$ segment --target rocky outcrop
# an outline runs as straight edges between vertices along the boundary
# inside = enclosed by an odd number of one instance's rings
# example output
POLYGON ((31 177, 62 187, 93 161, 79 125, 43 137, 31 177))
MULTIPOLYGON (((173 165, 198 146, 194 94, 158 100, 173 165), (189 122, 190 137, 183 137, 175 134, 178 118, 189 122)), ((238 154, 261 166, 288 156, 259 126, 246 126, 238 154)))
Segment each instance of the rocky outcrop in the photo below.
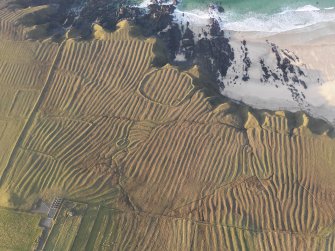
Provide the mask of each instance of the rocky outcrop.
MULTIPOLYGON (((203 73, 214 83, 214 88, 222 90, 226 85, 247 82, 251 79, 251 67, 258 67, 261 74, 258 78, 260 82, 278 85, 283 84, 292 91, 292 98, 301 103, 305 96, 299 91, 299 87, 307 88, 304 71, 298 67, 299 58, 289 51, 280 49, 277 45, 268 42, 276 62, 270 64, 262 58, 252 58, 247 41, 243 40, 239 45, 233 47, 229 39, 221 28, 219 22, 214 16, 209 20, 208 25, 201 30, 188 22, 177 22, 174 18, 177 1, 167 3, 167 0, 154 1, 145 8, 135 6, 133 0, 10 0, 6 7, 15 8, 25 8, 36 5, 47 4, 48 7, 37 13, 33 13, 21 19, 23 25, 28 26, 29 38, 34 39, 49 37, 60 39, 69 31, 70 36, 81 39, 89 38, 92 34, 92 24, 99 24, 103 29, 115 30, 118 22, 125 19, 134 23, 140 29, 140 35, 146 37, 155 36, 162 42, 166 55, 163 60, 157 60, 153 63, 159 66, 169 63, 173 65, 188 67, 198 65, 203 73), (30 31, 29 27, 33 27, 30 31)), ((215 13, 224 13, 224 8, 212 5, 209 10, 215 13)))

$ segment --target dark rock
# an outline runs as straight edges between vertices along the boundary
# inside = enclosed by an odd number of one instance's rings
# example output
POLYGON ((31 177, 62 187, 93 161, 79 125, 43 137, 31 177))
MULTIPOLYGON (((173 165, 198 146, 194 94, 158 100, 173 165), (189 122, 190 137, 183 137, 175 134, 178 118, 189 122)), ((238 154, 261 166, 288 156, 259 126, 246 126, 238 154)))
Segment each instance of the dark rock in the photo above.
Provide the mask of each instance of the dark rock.
POLYGON ((219 13, 224 13, 225 11, 225 10, 222 6, 218 6, 217 9, 219 13))
POLYGON ((262 80, 266 82, 268 82, 268 81, 271 76, 271 74, 270 74, 268 69, 265 65, 264 59, 261 59, 260 62, 263 73, 263 77, 262 80))
POLYGON ((246 82, 247 81, 250 79, 249 74, 249 69, 251 66, 251 60, 248 55, 249 54, 248 51, 247 46, 246 48, 247 42, 244 40, 243 39, 241 48, 243 56, 243 75, 242 80, 246 82))
MULTIPOLYGON (((112 31, 116 28, 116 24, 121 20, 127 19, 140 27, 141 35, 148 37, 153 36, 158 37, 167 50, 167 60, 171 63, 175 63, 175 58, 177 54, 183 54, 186 58, 186 65, 198 64, 213 77, 217 77, 217 73, 226 77, 229 68, 234 60, 234 51, 229 43, 229 39, 225 37, 218 20, 212 18, 207 28, 200 35, 197 42, 194 33, 191 29, 188 22, 185 28, 180 28, 173 20, 173 14, 176 7, 177 1, 167 5, 165 0, 159 1, 154 1, 145 9, 132 6, 133 1, 129 0, 12 0, 25 7, 36 5, 55 3, 59 5, 58 11, 48 16, 44 19, 38 18, 42 24, 48 22, 53 24, 46 27, 50 27, 50 36, 63 36, 67 30, 74 30, 74 34, 78 34, 83 39, 91 37, 91 28, 93 23, 97 23, 104 28, 112 31)), ((246 55, 244 62, 247 70, 251 63, 246 55)), ((213 5, 212 9, 221 12, 225 11, 222 7, 218 7, 213 5)), ((30 25, 36 25, 36 22, 30 25)))
POLYGON ((222 36, 224 35, 223 32, 220 27, 219 22, 215 19, 212 18, 211 20, 210 33, 211 36, 222 36))

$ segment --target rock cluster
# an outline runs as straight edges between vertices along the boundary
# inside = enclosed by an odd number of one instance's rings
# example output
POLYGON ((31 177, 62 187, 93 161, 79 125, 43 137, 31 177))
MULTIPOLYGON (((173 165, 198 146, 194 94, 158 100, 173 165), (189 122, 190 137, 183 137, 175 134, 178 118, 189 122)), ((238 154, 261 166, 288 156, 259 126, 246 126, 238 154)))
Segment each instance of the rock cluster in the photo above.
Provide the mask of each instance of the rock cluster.
MULTIPOLYGON (((297 100, 305 98, 299 94, 297 86, 307 87, 303 79, 306 75, 297 65, 300 59, 288 51, 279 49, 277 45, 268 42, 277 64, 268 66, 265 59, 251 60, 246 40, 241 41, 241 46, 234 49, 221 28, 219 22, 216 18, 211 18, 208 25, 199 33, 189 22, 183 23, 176 22, 174 17, 177 1, 169 2, 165 0, 153 0, 151 4, 145 8, 134 5, 133 0, 9 0, 11 5, 15 8, 49 4, 48 12, 39 13, 23 20, 24 24, 28 26, 42 25, 48 31, 43 33, 53 37, 61 37, 68 31, 74 30, 77 38, 87 38, 91 36, 92 24, 98 24, 106 29, 114 30, 119 21, 126 19, 137 25, 140 29, 142 37, 156 36, 163 43, 166 53, 166 59, 160 61, 159 66, 167 63, 187 67, 197 64, 206 75, 217 83, 215 87, 222 90, 226 85, 235 84, 239 81, 248 82, 250 78, 250 69, 252 65, 259 67, 261 72, 260 81, 264 83, 283 84, 291 90, 293 99, 297 100), (225 79, 230 67, 235 75, 229 79, 225 79)), ((219 6, 211 5, 209 10, 218 13, 223 13, 224 9, 219 6)))

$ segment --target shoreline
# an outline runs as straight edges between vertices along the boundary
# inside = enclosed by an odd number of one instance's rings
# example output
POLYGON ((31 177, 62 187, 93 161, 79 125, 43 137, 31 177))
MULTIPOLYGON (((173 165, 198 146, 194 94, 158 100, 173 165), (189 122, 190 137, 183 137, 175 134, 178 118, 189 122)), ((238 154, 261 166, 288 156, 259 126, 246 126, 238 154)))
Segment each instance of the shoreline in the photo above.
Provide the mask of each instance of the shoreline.
MULTIPOLYGON (((178 8, 181 5, 182 1, 176 6, 175 14, 176 12, 180 17, 181 15, 196 18, 188 21, 192 22, 196 22, 207 19, 214 18, 218 21, 222 29, 227 30, 249 32, 262 32, 279 33, 304 28, 324 22, 335 21, 335 7, 321 8, 321 9, 312 5, 307 5, 301 6, 295 9, 283 9, 275 13, 260 13, 254 12, 238 13, 232 10, 226 10, 218 5, 213 4, 206 7, 187 10, 178 8), (222 10, 218 11, 220 7, 222 10)), ((145 7, 151 2, 148 0, 142 2, 140 6, 145 7)), ((165 4, 171 4, 171 1, 167 1, 165 4)))
MULTIPOLYGON (((220 23, 220 28, 224 30, 225 34, 229 39, 235 54, 235 60, 227 75, 219 78, 224 85, 221 89, 221 94, 235 101, 244 103, 258 109, 279 110, 286 110, 292 112, 303 111, 312 116, 318 118, 325 120, 335 127, 335 74, 332 74, 335 70, 335 53, 335 21, 322 22, 294 29, 281 32, 247 31, 236 31, 223 29, 220 23), (260 58, 266 61, 271 72, 275 72, 278 68, 278 64, 271 53, 271 49, 268 45, 272 43, 276 44, 283 60, 287 59, 286 52, 290 53, 298 58, 297 62, 291 62, 294 67, 304 72, 304 76, 299 81, 305 85, 300 85, 296 83, 295 79, 297 75, 292 77, 289 81, 278 81, 278 79, 262 82, 262 67, 259 63, 260 58), (231 79, 241 78, 247 76, 247 81, 235 81, 231 82, 231 79), (240 50, 241 41, 246 41, 245 49, 240 50), (250 67, 244 63, 246 59, 250 60, 250 67), (327 44, 327 48, 323 47, 327 44)), ((205 17, 194 12, 183 12, 176 9, 174 16, 175 22, 182 24, 189 23, 188 25, 195 34, 199 33, 199 38, 195 37, 196 40, 201 38, 200 34, 209 27, 211 19, 218 20, 217 10, 209 11, 205 17), (196 22, 192 22, 191 18, 196 20, 196 22)))
POLYGON ((335 28, 335 22, 327 22, 292 31, 275 34, 251 32, 229 32, 230 38, 232 42, 244 39, 248 42, 249 51, 254 51, 258 52, 259 56, 264 56, 264 52, 259 47, 266 46, 265 40, 268 40, 283 48, 292 52, 299 57, 299 63, 307 76, 306 81, 307 89, 300 88, 302 93, 305 97, 301 103, 293 101, 284 85, 273 88, 260 83, 255 79, 239 85, 228 85, 222 92, 223 95, 235 100, 241 101, 255 108, 264 109, 276 110, 284 108, 289 111, 304 111, 313 117, 323 119, 335 126, 335 28))
MULTIPOLYGON (((271 110, 286 110, 292 112, 303 111, 314 117, 324 119, 335 127, 335 78, 334 74, 335 42, 335 16, 333 21, 323 22, 301 28, 279 32, 249 31, 235 31, 224 28, 224 13, 219 12, 219 7, 213 5, 209 7, 207 12, 182 11, 171 1, 164 1, 158 5, 166 5, 161 10, 167 9, 171 10, 170 17, 166 16, 166 27, 159 34, 160 38, 169 43, 170 63, 175 64, 193 65, 197 64, 212 77, 222 95, 255 108, 271 110), (176 39, 171 42, 171 37, 176 39), (328 48, 323 48, 326 43, 328 48)), ((140 5, 143 9, 150 1, 145 1, 140 5)), ((151 11, 157 8, 152 6, 146 9, 151 11)), ((148 17, 155 17, 156 13, 151 13, 148 17)), ((300 8, 299 13, 305 11, 300 8)))

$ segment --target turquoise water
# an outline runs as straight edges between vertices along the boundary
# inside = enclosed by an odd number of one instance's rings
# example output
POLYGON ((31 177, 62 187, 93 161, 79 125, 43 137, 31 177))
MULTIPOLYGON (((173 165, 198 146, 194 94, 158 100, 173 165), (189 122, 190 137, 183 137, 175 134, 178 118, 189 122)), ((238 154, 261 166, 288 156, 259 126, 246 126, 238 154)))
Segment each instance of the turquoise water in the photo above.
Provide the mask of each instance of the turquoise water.
POLYGON ((242 31, 254 31, 277 32, 281 32, 289 30, 296 29, 324 22, 330 22, 335 21, 335 0, 321 0, 317 1, 303 0, 283 0, 279 1, 259 0, 182 0, 178 7, 181 11, 194 12, 199 16, 205 16, 208 11, 208 7, 210 3, 219 4, 226 10, 223 14, 219 14, 221 22, 223 27, 229 30, 242 31))
POLYGON ((207 6, 211 3, 219 4, 225 8, 225 10, 232 11, 239 13, 245 13, 249 12, 260 13, 264 13, 271 14, 289 9, 295 9, 303 6, 310 5, 314 6, 321 9, 327 8, 335 6, 335 0, 322 0, 318 1, 304 0, 294 0, 296 1, 288 0, 283 0, 279 1, 271 0, 213 0, 182 0, 180 8, 185 10, 189 10, 203 8, 207 6))

